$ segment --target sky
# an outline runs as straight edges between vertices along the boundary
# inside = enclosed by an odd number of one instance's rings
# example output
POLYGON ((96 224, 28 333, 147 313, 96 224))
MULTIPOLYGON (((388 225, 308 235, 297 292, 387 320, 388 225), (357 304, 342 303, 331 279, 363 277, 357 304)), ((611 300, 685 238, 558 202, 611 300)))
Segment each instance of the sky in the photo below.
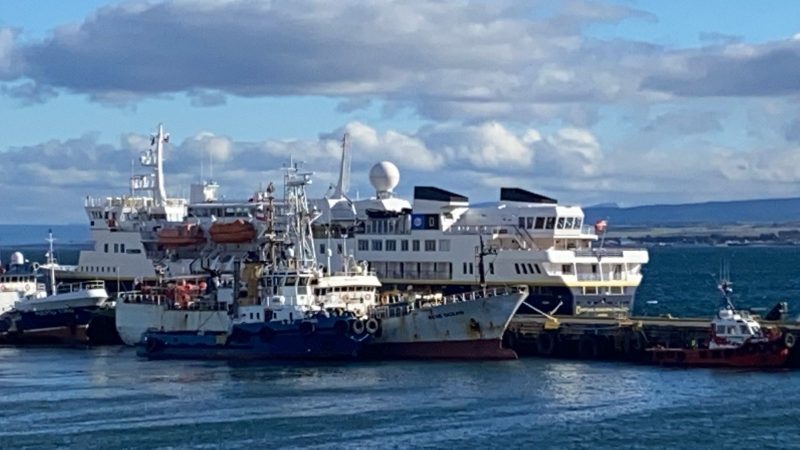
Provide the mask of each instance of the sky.
POLYGON ((281 182, 281 167, 292 157, 316 173, 311 195, 321 196, 336 179, 341 137, 347 132, 352 159, 350 197, 373 196, 368 180, 369 167, 384 159, 396 163, 402 176, 396 192, 407 197, 416 185, 433 185, 468 196, 474 203, 498 199, 500 186, 520 187, 557 198, 563 203, 588 205, 615 202, 623 206, 800 196, 800 163, 800 33, 794 2, 709 1, 604 0, 395 1, 235 0, 100 1, 96 0, 0 0, 0 223, 85 223, 84 198, 126 194, 132 161, 148 146, 150 135, 161 122, 172 136, 166 151, 167 190, 173 196, 188 194, 189 184, 209 176, 209 160, 226 199, 243 198, 270 181, 281 182))

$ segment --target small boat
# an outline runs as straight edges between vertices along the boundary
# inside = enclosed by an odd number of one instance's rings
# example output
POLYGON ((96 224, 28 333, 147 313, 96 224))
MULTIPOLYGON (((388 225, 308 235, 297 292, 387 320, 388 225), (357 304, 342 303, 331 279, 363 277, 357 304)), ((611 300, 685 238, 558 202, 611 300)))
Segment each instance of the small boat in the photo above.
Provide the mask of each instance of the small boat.
POLYGON ((50 249, 48 256, 48 264, 50 268, 49 291, 44 283, 37 283, 38 265, 34 263, 29 265, 19 253, 12 255, 12 263, 7 271, 0 276, 0 292, 17 294, 17 299, 11 308, 0 314, 0 343, 13 344, 91 344, 89 328, 97 312, 104 306, 108 296, 104 282, 96 281, 68 284, 56 284, 55 279, 52 241, 52 234, 49 239, 50 249), (28 265, 31 270, 25 275, 25 269, 28 265))
POLYGON ((218 221, 211 225, 209 231, 211 238, 214 242, 219 244, 242 243, 246 243, 255 239, 256 235, 256 230, 253 224, 240 219, 230 222, 224 223, 218 221))
POLYGON ((765 328, 748 312, 735 309, 730 299, 731 290, 729 281, 722 281, 719 286, 723 294, 724 303, 710 323, 708 342, 701 345, 691 345, 687 348, 670 348, 658 346, 645 349, 646 360, 654 364, 691 367, 775 368, 784 366, 789 356, 790 350, 795 344, 795 336, 791 333, 771 328, 765 328))
POLYGON ((170 248, 192 246, 202 244, 206 242, 206 238, 201 227, 195 224, 182 224, 172 227, 164 228, 158 231, 157 236, 157 241, 159 245, 166 248, 170 248))

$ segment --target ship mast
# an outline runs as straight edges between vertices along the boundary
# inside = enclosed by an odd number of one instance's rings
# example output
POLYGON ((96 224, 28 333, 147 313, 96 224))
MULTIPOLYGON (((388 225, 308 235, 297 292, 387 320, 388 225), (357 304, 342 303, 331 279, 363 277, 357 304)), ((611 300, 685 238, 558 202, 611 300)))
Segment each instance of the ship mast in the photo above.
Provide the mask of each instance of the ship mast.
POLYGON ((54 248, 54 239, 52 234, 52 230, 50 228, 47 241, 49 244, 49 250, 47 260, 49 266, 50 272, 50 279, 51 295, 56 295, 55 269, 54 248))
POLYGON ((482 289, 486 289, 487 285, 486 280, 484 257, 490 255, 496 254, 496 250, 492 249, 487 249, 484 244, 482 234, 479 234, 479 239, 480 245, 477 250, 476 255, 478 258, 478 265, 479 277, 480 285, 482 289))
POLYGON ((163 169, 163 144, 169 140, 169 134, 165 134, 164 131, 163 124, 159 124, 158 131, 156 136, 155 175, 155 183, 154 200, 156 205, 163 206, 167 197, 165 191, 163 169))

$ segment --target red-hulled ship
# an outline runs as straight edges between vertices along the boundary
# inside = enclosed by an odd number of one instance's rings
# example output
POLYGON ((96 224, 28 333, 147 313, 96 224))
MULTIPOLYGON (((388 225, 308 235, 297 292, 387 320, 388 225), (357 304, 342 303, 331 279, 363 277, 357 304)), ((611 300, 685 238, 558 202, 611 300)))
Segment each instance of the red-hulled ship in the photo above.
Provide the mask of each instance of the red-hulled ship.
POLYGON ((255 239, 256 235, 256 231, 254 225, 241 219, 234 220, 236 221, 226 223, 216 222, 211 226, 209 232, 213 241, 219 244, 246 243, 255 239))
POLYGON ((711 323, 707 345, 695 348, 675 348, 655 347, 645 350, 650 363, 664 365, 710 367, 774 368, 784 366, 795 343, 795 336, 790 333, 784 333, 777 329, 763 328, 748 312, 736 310, 730 300, 730 283, 724 281, 719 285, 724 297, 724 304, 711 323))

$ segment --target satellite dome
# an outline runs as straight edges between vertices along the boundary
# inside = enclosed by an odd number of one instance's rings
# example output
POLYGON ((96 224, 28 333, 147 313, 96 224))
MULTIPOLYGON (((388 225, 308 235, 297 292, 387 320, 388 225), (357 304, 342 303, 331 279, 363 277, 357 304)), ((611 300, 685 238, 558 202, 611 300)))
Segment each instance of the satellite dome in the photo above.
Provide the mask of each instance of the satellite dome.
POLYGON ((385 160, 374 165, 371 169, 369 175, 370 183, 378 193, 383 193, 390 192, 398 185, 400 178, 400 174, 398 168, 391 162, 385 160))
POLYGON ((25 262, 23 254, 19 252, 13 252, 11 256, 10 264, 13 265, 24 265, 25 262))

